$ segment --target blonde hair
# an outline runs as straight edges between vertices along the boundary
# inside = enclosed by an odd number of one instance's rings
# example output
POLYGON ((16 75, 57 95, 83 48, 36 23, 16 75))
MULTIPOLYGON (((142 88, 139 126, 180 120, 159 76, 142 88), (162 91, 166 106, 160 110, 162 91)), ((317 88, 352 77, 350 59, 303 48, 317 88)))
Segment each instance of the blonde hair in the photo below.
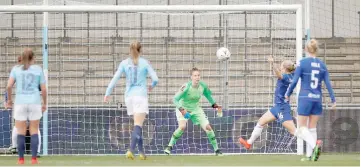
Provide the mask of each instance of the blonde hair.
POLYGON ((312 54, 316 54, 318 50, 318 44, 317 40, 313 39, 312 38, 309 42, 308 40, 306 47, 307 47, 307 51, 312 54))
POLYGON ((22 65, 24 65, 23 68, 25 70, 27 70, 30 66, 30 64, 34 57, 34 54, 31 48, 28 48, 24 49, 24 50, 22 54, 21 59, 21 61, 20 59, 22 65))
POLYGON ((284 60, 286 61, 283 61, 283 67, 289 71, 290 72, 291 72, 295 71, 296 67, 296 63, 295 65, 292 61, 288 60, 284 60))
POLYGON ((190 71, 190 75, 192 76, 194 74, 192 73, 196 71, 200 72, 200 71, 197 67, 193 67, 190 71))
POLYGON ((142 46, 141 46, 140 42, 136 41, 135 41, 131 43, 130 48, 131 56, 133 60, 133 64, 136 65, 138 64, 138 62, 142 46))

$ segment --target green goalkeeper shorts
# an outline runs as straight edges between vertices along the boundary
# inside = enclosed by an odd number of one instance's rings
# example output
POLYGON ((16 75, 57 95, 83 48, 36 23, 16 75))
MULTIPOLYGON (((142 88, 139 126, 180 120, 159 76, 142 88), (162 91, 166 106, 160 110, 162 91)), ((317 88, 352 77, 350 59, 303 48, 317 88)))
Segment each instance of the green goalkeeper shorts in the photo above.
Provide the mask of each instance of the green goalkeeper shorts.
MULTIPOLYGON (((209 123, 208 118, 205 114, 202 108, 197 108, 197 109, 193 111, 190 113, 191 115, 190 119, 194 125, 199 125, 203 128, 205 128, 209 123)), ((184 117, 178 109, 176 109, 176 113, 177 119, 178 122, 183 120, 187 121, 189 120, 184 118, 184 117)))

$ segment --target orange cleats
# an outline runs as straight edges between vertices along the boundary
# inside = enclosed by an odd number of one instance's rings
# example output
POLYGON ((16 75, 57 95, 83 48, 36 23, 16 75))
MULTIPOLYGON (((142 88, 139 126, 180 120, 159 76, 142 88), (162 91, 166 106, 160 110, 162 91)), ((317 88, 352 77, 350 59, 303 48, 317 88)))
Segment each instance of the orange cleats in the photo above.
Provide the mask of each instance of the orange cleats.
POLYGON ((32 158, 31 163, 31 164, 35 165, 33 164, 39 164, 37 158, 32 158))
POLYGON ((242 144, 248 151, 250 149, 252 145, 247 143, 247 141, 240 137, 239 140, 240 144, 242 144))
POLYGON ((18 162, 17 164, 21 165, 24 164, 24 158, 20 158, 19 157, 18 162))

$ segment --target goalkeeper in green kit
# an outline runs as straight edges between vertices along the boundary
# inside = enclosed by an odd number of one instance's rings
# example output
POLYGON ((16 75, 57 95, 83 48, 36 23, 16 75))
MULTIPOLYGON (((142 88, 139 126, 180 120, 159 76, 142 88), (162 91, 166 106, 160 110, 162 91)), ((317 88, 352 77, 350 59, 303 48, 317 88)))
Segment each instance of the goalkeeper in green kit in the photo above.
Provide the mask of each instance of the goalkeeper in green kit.
POLYGON ((200 81, 200 71, 196 68, 191 69, 191 80, 182 86, 180 91, 174 97, 173 101, 176 106, 176 114, 178 122, 179 127, 174 132, 170 141, 168 145, 165 149, 164 152, 169 155, 171 152, 173 146, 176 142, 182 135, 186 127, 188 119, 192 121, 194 125, 200 125, 202 129, 206 132, 208 138, 214 149, 216 155, 219 156, 223 154, 218 147, 217 140, 216 142, 215 134, 212 128, 209 123, 208 119, 200 105, 199 102, 203 94, 211 104, 214 109, 217 109, 217 116, 222 118, 222 108, 216 104, 214 99, 212 97, 211 92, 207 85, 204 82, 200 81))

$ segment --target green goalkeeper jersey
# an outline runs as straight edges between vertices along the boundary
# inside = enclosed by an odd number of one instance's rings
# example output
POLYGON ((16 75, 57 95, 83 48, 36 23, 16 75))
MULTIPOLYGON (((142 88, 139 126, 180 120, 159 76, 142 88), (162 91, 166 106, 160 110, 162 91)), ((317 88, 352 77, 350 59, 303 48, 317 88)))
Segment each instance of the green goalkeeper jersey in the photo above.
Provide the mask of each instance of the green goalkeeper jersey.
POLYGON ((194 88, 192 87, 192 83, 193 82, 189 81, 181 87, 180 91, 176 94, 173 100, 173 101, 177 108, 183 108, 189 112, 195 112, 199 111, 198 108, 200 108, 199 102, 203 94, 211 104, 211 105, 215 104, 215 101, 212 96, 212 93, 208 87, 204 82, 200 81, 199 84, 198 88, 194 88))

